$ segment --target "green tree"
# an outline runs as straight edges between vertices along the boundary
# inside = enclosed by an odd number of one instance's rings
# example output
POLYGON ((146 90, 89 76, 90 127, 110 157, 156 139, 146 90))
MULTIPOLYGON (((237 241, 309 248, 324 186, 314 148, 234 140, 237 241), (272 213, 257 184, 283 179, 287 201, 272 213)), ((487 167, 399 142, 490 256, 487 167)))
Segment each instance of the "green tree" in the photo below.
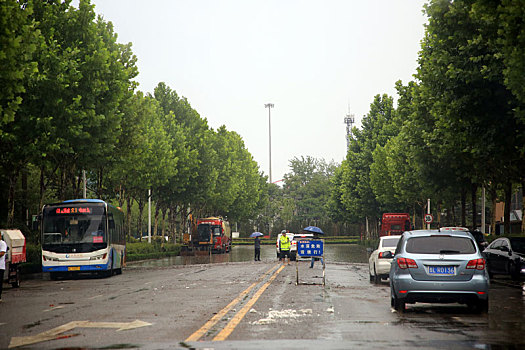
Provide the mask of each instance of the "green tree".
POLYGON ((511 181, 516 168, 517 126, 514 111, 517 102, 504 83, 504 61, 495 49, 494 43, 498 40, 498 22, 488 20, 477 12, 481 9, 488 11, 495 11, 498 5, 480 1, 458 2, 433 1, 426 8, 430 20, 422 46, 417 77, 421 83, 421 92, 425 100, 430 102, 429 112, 434 117, 435 123, 431 139, 431 148, 435 156, 446 155, 450 158, 449 165, 463 189, 471 187, 474 195, 478 185, 500 181, 505 178, 511 181))
MULTIPOLYGON (((15 0, 2 0, 0 4, 0 109, 0 163, 1 167, 0 176, 0 183, 6 183, 7 193, 2 190, 3 198, 7 198, 7 217, 3 216, 0 222, 7 220, 6 224, 9 228, 14 225, 15 202, 15 187, 21 171, 34 151, 33 142, 34 138, 33 131, 34 120, 28 120, 21 118, 18 114, 27 89, 38 77, 38 68, 34 55, 37 48, 42 42, 41 34, 31 17, 32 11, 32 4, 27 4, 23 6, 15 0)), ((5 205, 0 205, 2 209, 5 205)))
POLYGON ((228 131, 225 126, 221 126, 217 131, 213 144, 213 149, 216 151, 219 161, 216 166, 219 174, 215 188, 215 190, 211 195, 209 207, 213 212, 218 212, 223 215, 242 220, 254 214, 257 207, 261 190, 259 187, 259 172, 257 164, 253 161, 252 157, 246 149, 242 138, 236 132, 228 131))
POLYGON ((361 130, 354 128, 346 159, 342 164, 342 172, 338 177, 339 187, 333 190, 337 192, 332 197, 338 198, 339 202, 348 213, 348 218, 354 222, 362 221, 366 217, 371 218, 372 222, 376 223, 381 213, 381 208, 372 188, 370 178, 370 168, 373 162, 373 152, 378 146, 383 147, 389 139, 398 133, 399 126, 394 123, 393 97, 376 95, 371 105, 369 112, 362 122, 363 126, 361 130))
POLYGON ((26 102, 21 113, 25 119, 35 118, 37 122, 34 127, 40 137, 35 141, 39 152, 35 152, 33 162, 40 167, 44 178, 52 178, 58 199, 79 196, 80 182, 76 180, 84 168, 91 175, 97 196, 102 195, 103 173, 115 156, 115 151, 121 128, 121 105, 129 96, 134 84, 131 80, 136 74, 135 59, 127 46, 118 45, 111 25, 100 18, 96 22, 93 7, 88 1, 81 0, 78 9, 69 6, 69 1, 34 2, 34 18, 45 39, 45 45, 41 46, 37 54, 39 67, 43 77, 28 89, 26 102))
POLYGON ((283 185, 283 198, 281 204, 281 216, 285 225, 299 231, 306 226, 313 225, 328 226, 328 219, 330 216, 330 209, 329 205, 332 188, 332 183, 331 179, 337 167, 335 163, 331 162, 327 163, 324 159, 317 159, 309 156, 301 158, 295 157, 289 161, 290 173, 285 174, 283 185))
MULTIPOLYGON (((218 173, 215 167, 217 156, 211 145, 213 134, 208 127, 206 120, 201 118, 197 111, 193 109, 187 99, 179 97, 177 93, 163 83, 159 83, 155 89, 153 96, 159 103, 164 115, 164 124, 168 134, 172 134, 170 130, 182 130, 185 136, 187 156, 181 164, 177 177, 171 179, 161 192, 160 205, 165 211, 169 209, 171 220, 171 230, 175 231, 175 218, 180 215, 182 226, 184 226, 189 207, 199 217, 216 185, 218 173)), ((173 143, 178 141, 172 138, 173 143)))

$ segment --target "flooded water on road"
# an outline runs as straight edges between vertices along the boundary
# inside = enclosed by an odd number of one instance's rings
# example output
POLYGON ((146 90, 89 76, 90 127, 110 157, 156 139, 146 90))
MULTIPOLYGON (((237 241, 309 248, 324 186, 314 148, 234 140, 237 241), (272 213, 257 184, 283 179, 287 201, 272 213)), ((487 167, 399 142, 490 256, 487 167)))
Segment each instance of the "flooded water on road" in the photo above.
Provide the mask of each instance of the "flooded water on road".
MULTIPOLYGON (((240 245, 232 247, 232 251, 227 254, 216 254, 200 256, 180 256, 151 260, 129 263, 133 266, 148 267, 160 267, 174 265, 206 264, 211 263, 237 262, 250 261, 254 259, 254 248, 250 245, 240 245)), ((364 263, 368 261, 366 248, 362 246, 353 244, 331 244, 325 246, 325 258, 327 263, 336 262, 364 263)), ((263 245, 261 248, 261 260, 277 260, 276 250, 274 245, 263 245)))

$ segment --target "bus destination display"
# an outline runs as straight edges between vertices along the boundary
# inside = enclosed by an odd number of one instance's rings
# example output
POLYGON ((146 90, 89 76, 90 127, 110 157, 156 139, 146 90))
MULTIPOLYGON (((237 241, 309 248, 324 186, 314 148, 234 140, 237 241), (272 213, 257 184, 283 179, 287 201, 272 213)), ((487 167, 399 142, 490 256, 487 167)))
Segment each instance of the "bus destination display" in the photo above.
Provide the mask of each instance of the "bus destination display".
POLYGON ((92 214, 92 208, 88 207, 59 207, 61 208, 56 208, 55 214, 92 214))

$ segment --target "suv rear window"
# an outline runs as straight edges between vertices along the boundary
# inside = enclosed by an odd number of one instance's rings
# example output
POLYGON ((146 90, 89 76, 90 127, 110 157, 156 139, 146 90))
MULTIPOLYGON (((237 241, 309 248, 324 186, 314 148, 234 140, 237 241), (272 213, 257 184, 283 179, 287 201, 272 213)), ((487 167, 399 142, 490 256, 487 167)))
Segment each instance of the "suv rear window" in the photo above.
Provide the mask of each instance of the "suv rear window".
POLYGON ((408 240, 406 244, 406 251, 409 253, 432 254, 471 254, 476 252, 476 249, 473 240, 468 238, 449 236, 426 236, 424 237, 415 237, 408 240))

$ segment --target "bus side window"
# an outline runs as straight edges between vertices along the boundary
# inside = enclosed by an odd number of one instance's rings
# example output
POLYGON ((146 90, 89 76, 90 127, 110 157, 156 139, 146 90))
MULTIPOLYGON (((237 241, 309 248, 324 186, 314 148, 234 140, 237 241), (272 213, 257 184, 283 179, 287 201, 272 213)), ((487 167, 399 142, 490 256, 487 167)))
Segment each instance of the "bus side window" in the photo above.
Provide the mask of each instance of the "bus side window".
POLYGON ((112 213, 109 213, 108 228, 109 228, 108 237, 108 242, 114 243, 116 241, 115 228, 115 224, 114 217, 112 213))

